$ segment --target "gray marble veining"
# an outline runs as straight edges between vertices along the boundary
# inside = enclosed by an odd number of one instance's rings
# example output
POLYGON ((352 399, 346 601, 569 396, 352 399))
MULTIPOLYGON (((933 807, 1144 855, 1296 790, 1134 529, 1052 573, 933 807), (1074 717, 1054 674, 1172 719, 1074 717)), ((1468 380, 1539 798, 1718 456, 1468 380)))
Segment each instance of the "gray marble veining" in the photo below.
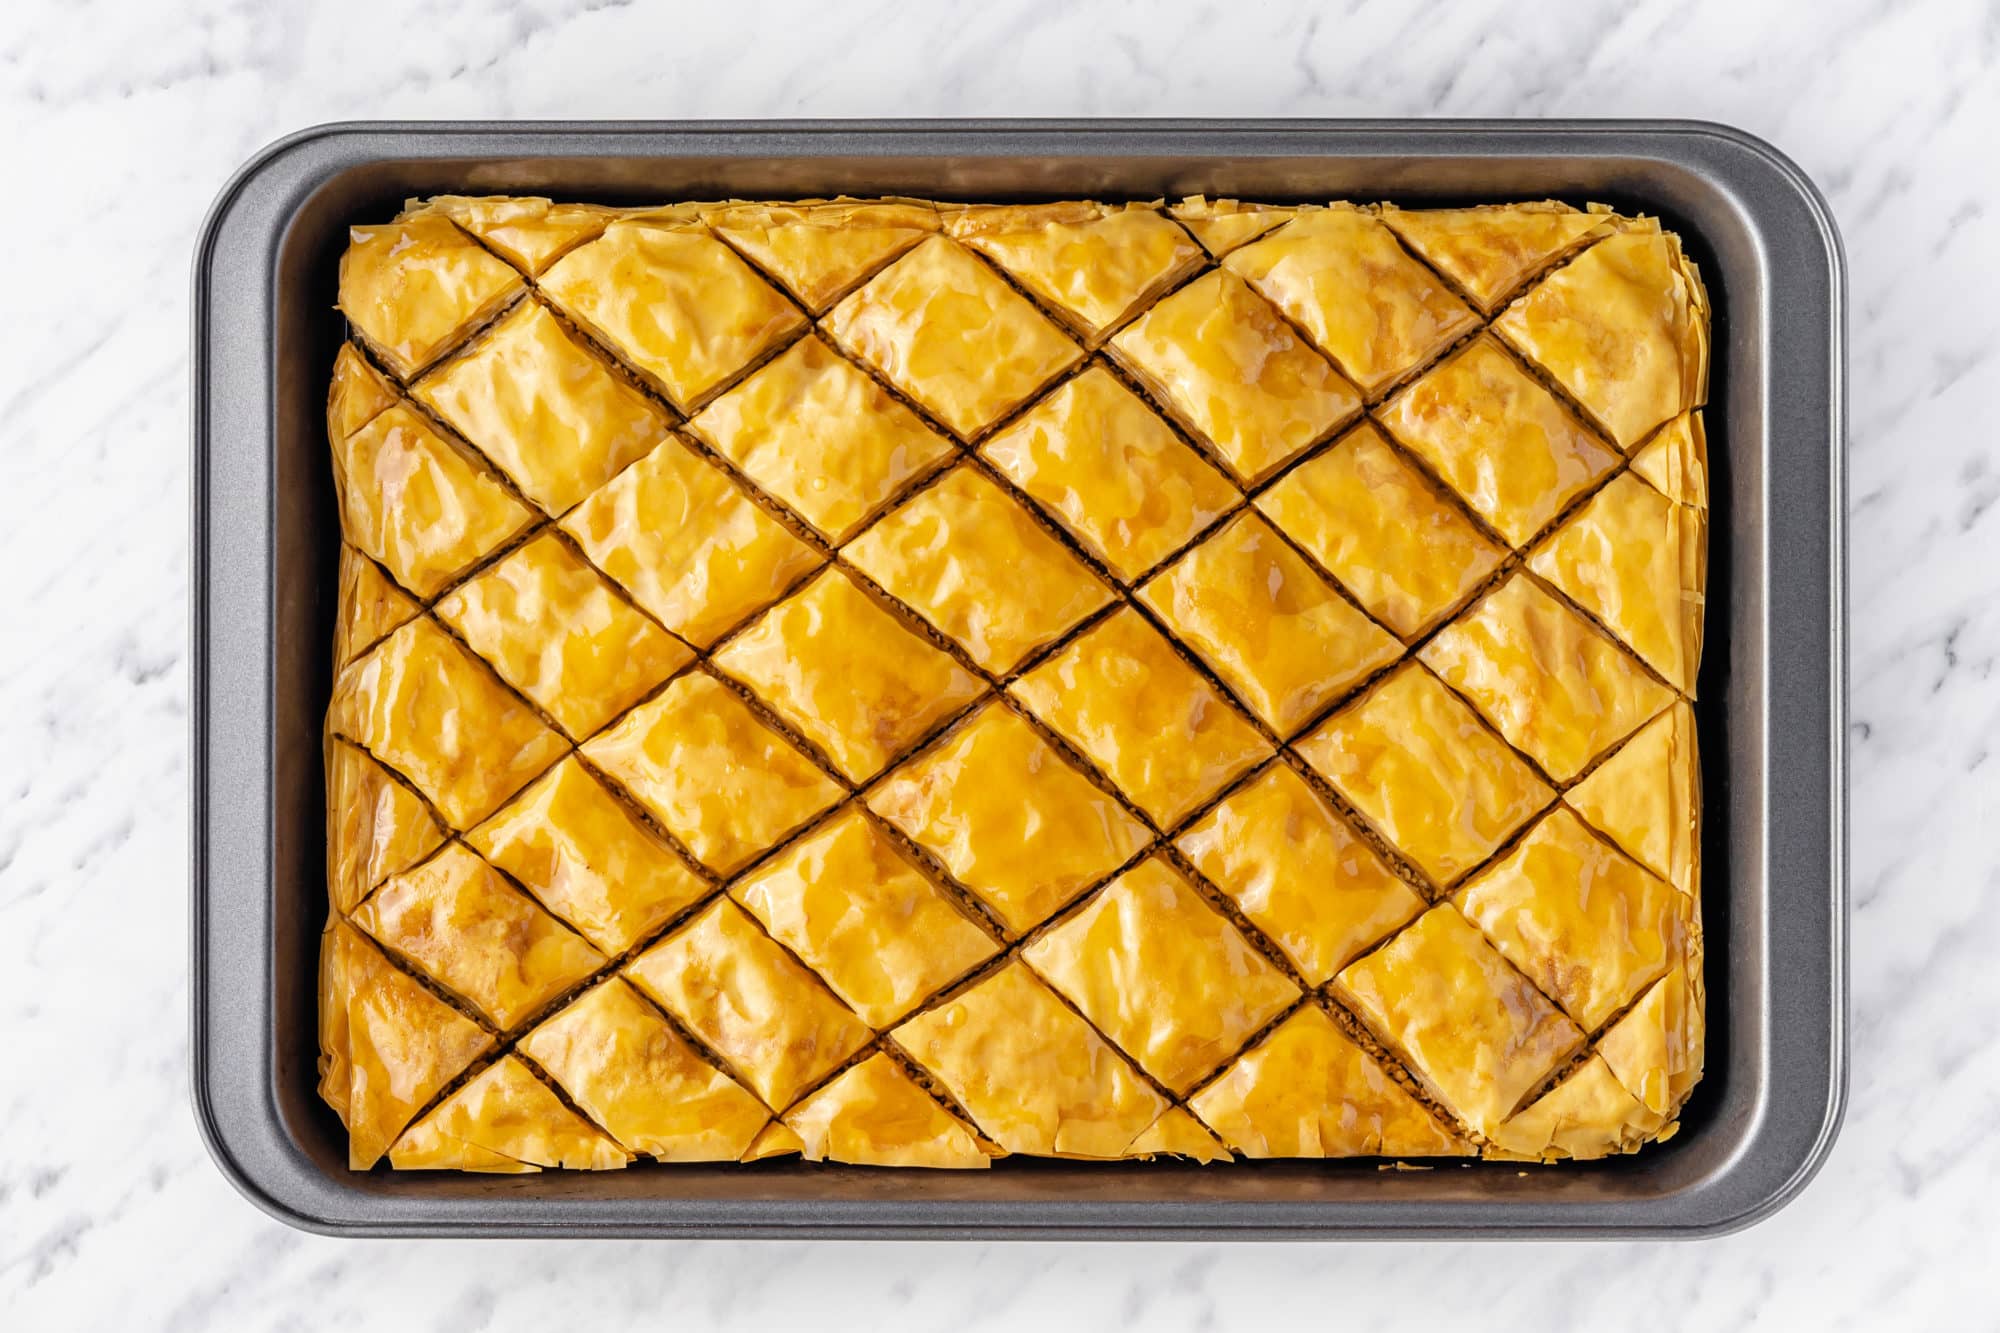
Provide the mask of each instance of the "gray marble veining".
POLYGON ((2000 758, 2000 453, 1992 418, 2000 383, 2000 8, 1989 0, 1634 3, 1079 4, 997 0, 958 11, 879 4, 333 3, 18 0, 0 20, 0 251, 9 275, 0 339, 0 994, 0 1322, 11 1328, 822 1326, 836 1309, 878 1328, 1375 1324, 1421 1312, 1445 1328, 1967 1327, 1995 1318, 1991 1233, 2000 1228, 2000 758), (345 117, 750 117, 804 115, 1673 115, 1728 120, 1774 140, 1821 182, 1841 220, 1851 265, 1853 1085, 1845 1135, 1802 1201, 1750 1233, 1702 1245, 1312 1248, 354 1243, 289 1232, 238 1199, 205 1158, 188 1111, 186 1012, 186 289, 193 231, 220 181, 257 146, 295 127, 345 117))

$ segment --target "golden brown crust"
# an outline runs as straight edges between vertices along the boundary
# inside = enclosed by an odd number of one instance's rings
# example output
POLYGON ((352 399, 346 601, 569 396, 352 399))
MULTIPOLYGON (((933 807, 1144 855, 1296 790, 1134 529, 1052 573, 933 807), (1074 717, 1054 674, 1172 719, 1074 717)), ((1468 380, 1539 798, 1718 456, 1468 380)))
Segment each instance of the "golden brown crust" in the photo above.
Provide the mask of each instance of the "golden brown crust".
POLYGON ((420 212, 381 226, 353 226, 339 269, 339 308, 391 372, 406 380, 441 355, 512 300, 521 290, 521 278, 514 268, 486 250, 442 213, 420 212))
POLYGON ((808 965, 866 1022, 878 1029, 892 1025, 916 1005, 990 957, 998 945, 856 808, 851 806, 733 885, 730 893, 777 940, 808 965))
POLYGON ((960 1106, 973 1116, 982 1131, 1009 1152, 1101 1158, 1122 1156, 1169 1106, 1085 1021, 1068 1008, 1022 963, 1014 960, 968 990, 902 1024, 892 1034, 897 1044, 923 1067, 934 1072, 960 1106))
POLYGON ((529 499, 553 515, 566 511, 661 442, 670 422, 670 416, 581 346, 540 302, 526 301, 515 306, 470 348, 428 372, 414 385, 414 395, 499 466, 529 499))
POLYGON ((1335 698, 1400 655, 1403 645, 1341 596, 1257 514, 1243 514, 1138 590, 1140 598, 1275 731, 1288 737, 1335 698))
POLYGON ((1298 324, 1364 394, 1372 397, 1476 326, 1478 317, 1427 268, 1410 257, 1379 219, 1361 210, 1339 206, 1300 215, 1272 234, 1232 252, 1223 262, 1298 324))
POLYGON ((876 271, 939 229, 935 206, 921 201, 839 199, 788 204, 733 203, 700 210, 713 231, 782 283, 809 310, 818 315, 876 271))
POLYGON ((1260 480, 1359 413, 1362 396, 1326 359, 1304 343, 1274 307, 1229 270, 1216 270, 1182 287, 1118 333, 1107 346, 1112 355, 1246 483, 1260 480))
POLYGON ((629 1150, 666 1161, 727 1161, 739 1159, 769 1120, 770 1112, 756 1097, 705 1061, 628 983, 614 977, 591 988, 519 1041, 518 1049, 554 1078, 574 1103, 629 1150))
POLYGON ((1541 1162, 1624 1153, 1669 1136, 1705 1061, 1696 714, 1706 576, 1708 297, 1679 240, 1653 220, 1549 201, 1433 210, 1209 199, 939 204, 909 199, 730 200, 620 209, 539 198, 442 196, 355 231, 339 279, 351 341, 334 357, 325 415, 342 533, 326 738, 328 920, 320 971, 320 1092, 347 1124, 355 1166, 511 1172, 660 1160, 976 1169, 1012 1153, 1092 1158, 1452 1157, 1541 1162))
POLYGON ((1343 795, 1391 845, 1402 851, 1439 885, 1450 883, 1486 857, 1553 798, 1554 792, 1425 667, 1412 661, 1400 667, 1297 744, 1297 753, 1343 795))
POLYGON ((1504 539, 1518 547, 1529 541, 1573 499, 1616 464, 1617 456, 1492 338, 1484 335, 1395 395, 1381 410, 1380 421, 1396 440, 1422 460, 1504 539))
POLYGON ((1401 636, 1415 637, 1467 597, 1504 559, 1507 551, 1489 538, 1390 446, 1372 423, 1366 421, 1332 447, 1287 474, 1256 498, 1256 508, 1339 580, 1371 614, 1401 636))
POLYGON ((1040 719, 1099 766, 1156 822, 1173 825, 1233 778, 1272 752, 1269 744, 1138 612, 1122 608, 1009 686, 1012 693, 1040 719))
POLYGON ((566 758, 466 836, 467 843, 535 896, 545 907, 609 955, 618 954, 706 894, 710 888, 662 840, 609 791, 576 755, 566 758))
POLYGON ((1210 199, 1195 194, 1169 207, 1168 212, 1192 234, 1211 255, 1218 258, 1280 225, 1298 212, 1298 208, 1247 203, 1231 198, 1210 199))
POLYGON ((729 248, 702 229, 640 217, 613 222, 599 238, 568 253, 541 277, 539 290, 685 412, 806 326, 805 316, 729 248))
POLYGON ((895 772, 867 796, 870 807, 939 859, 952 876, 988 905, 1013 934, 1026 933, 1139 851, 1148 831, 1113 798, 1078 772, 1021 717, 1000 703, 988 704, 935 747, 895 772), (1033 843, 1035 856, 1021 856, 1021 847, 1033 843))
POLYGON ((422 597, 434 595, 473 567, 482 558, 538 521, 484 465, 401 402, 385 409, 351 434, 334 441, 333 457, 344 537, 365 554, 381 563, 402 586, 422 597))
POLYGON ((623 1168, 632 1155, 566 1107, 518 1058, 509 1054, 459 1088, 399 1138, 389 1153, 392 1165, 398 1169, 449 1169, 505 1173, 535 1172, 545 1168, 600 1170, 623 1168))
POLYGON ((344 1042, 339 1061, 349 1073, 344 1114, 350 1137, 349 1167, 366 1170, 386 1152, 410 1120, 433 1096, 490 1047, 492 1040, 484 1029, 390 964, 379 949, 343 922, 334 928, 332 945, 339 950, 335 967, 346 1002, 346 1018, 335 1029, 344 1042))
POLYGON ((999 1150, 989 1147, 918 1085, 890 1057, 877 1052, 803 1100, 786 1115, 785 1124, 797 1134, 802 1155, 813 1161, 827 1160, 873 1166, 909 1166, 954 1169, 985 1169, 999 1150))
POLYGON ((449 593, 436 604, 435 612, 509 683, 551 716, 574 738, 594 734, 694 658, 691 650, 616 595, 611 585, 553 534, 543 533, 449 593))
POLYGON ((595 948, 512 887, 496 870, 462 844, 452 843, 423 864, 388 880, 349 916, 355 925, 457 996, 469 1002, 505 1032, 599 968, 606 960, 595 948))
POLYGON ((421 609, 419 603, 384 574, 379 565, 347 544, 342 545, 339 574, 339 612, 335 628, 334 664, 336 672, 347 666, 355 657, 416 616, 421 609))
POLYGON ((691 430, 831 540, 844 540, 917 477, 950 452, 950 443, 818 336, 800 340, 708 406, 690 424, 691 430))
POLYGON ((998 264, 1086 337, 1097 337, 1192 271, 1201 260, 1201 251, 1184 231, 1150 205, 1071 204, 974 206, 951 211, 945 218, 945 231, 998 264))
POLYGON ((1318 1006, 1309 1003, 1297 1010, 1190 1101, 1191 1107, 1235 1149, 1250 1158, 1386 1156, 1395 1157, 1463 1156, 1472 1151, 1465 1142, 1443 1128, 1423 1105, 1342 1032, 1318 1006))
POLYGON ((1578 211, 1564 204, 1546 202, 1456 209, 1407 211, 1385 205, 1381 211, 1382 220, 1420 257, 1458 284, 1481 310, 1491 314, 1526 280, 1580 245, 1612 230, 1617 222, 1607 214, 1578 211))
POLYGON ((568 745, 478 659, 425 615, 398 629, 337 679, 328 725, 338 734, 355 741, 418 788, 455 830, 469 828, 560 758, 568 745))
POLYGON ((936 235, 923 242, 830 310, 821 327, 846 351, 859 358, 962 437, 974 437, 1074 363, 1080 352, 1067 336, 962 245, 936 235))
POLYGON ((732 872, 839 798, 841 788, 786 739, 763 722, 733 692, 710 676, 691 672, 582 747, 583 756, 623 786, 650 815, 716 873, 732 872))
POLYGON ((1432 639, 1418 655, 1446 683, 1469 698, 1500 734, 1534 760, 1557 782, 1568 782, 1591 761, 1673 700, 1673 693, 1638 667, 1614 642, 1525 576, 1516 574, 1432 639))
POLYGON ((1361 837, 1289 766, 1277 764, 1224 799, 1176 840, 1180 851, 1277 945, 1309 984, 1320 985, 1354 957, 1412 919, 1424 906, 1422 898, 1391 871, 1361 837))
POLYGON ((1632 449, 1660 424, 1701 403, 1706 391, 1707 356, 1705 296, 1675 237, 1654 229, 1632 229, 1598 242, 1519 299, 1495 322, 1494 329, 1555 377, 1602 425, 1621 448, 1632 449))
POLYGON ((1028 655, 1066 632, 1112 601, 1112 593, 999 486, 972 467, 961 466, 882 519, 847 547, 844 555, 867 576, 965 649, 984 670, 1004 675, 1028 655))
POLYGON ((561 524, 594 565, 627 591, 634 601, 670 631, 702 648, 771 602, 821 562, 817 552, 757 506, 723 472, 672 437, 580 504, 561 524))
POLYGON ((692 921, 634 959, 625 970, 628 978, 723 1058, 775 1110, 789 1106, 800 1092, 843 1063, 871 1039, 871 1030, 734 902, 722 898, 695 916, 692 921))
POLYGON ((1261 956, 1236 927, 1203 900, 1177 871, 1161 860, 1149 859, 1116 879, 1077 913, 1030 944, 1021 956, 1101 1031, 1171 1091, 1183 1092, 1239 1051, 1248 1038, 1299 997, 1299 988, 1261 956))
POLYGON ((986 441, 981 452, 1003 475, 1044 506, 1082 546, 1124 580, 1134 581, 1240 501, 1239 493, 1218 470, 1180 440, 1172 429, 1140 398, 1103 367, 1094 365, 1059 387, 986 441))
POLYGON ((874 776, 896 755, 980 694, 983 684, 940 649, 901 624, 841 570, 829 570, 731 642, 713 659, 719 668, 745 683, 809 740, 822 748, 849 779, 860 783, 874 776))

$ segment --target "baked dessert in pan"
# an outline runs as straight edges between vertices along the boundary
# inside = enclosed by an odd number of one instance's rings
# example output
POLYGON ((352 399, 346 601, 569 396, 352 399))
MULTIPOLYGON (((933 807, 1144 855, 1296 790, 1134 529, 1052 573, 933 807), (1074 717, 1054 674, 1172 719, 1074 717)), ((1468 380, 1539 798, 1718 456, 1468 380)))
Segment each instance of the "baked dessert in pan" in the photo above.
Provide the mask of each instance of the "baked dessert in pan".
POLYGON ((776 1158, 963 1169, 1017 1154, 1094 1158, 1596 1158, 1667 1138, 1704 1062, 1695 719, 1705 569, 1707 297, 1677 238, 1652 220, 1546 202, 1440 210, 1211 201, 984 206, 889 200, 715 203, 621 210, 536 199, 436 198, 353 232, 339 284, 351 335, 334 364, 327 417, 343 532, 327 752, 329 921, 322 950, 320 1088, 349 1129, 352 1167, 505 1171, 776 1158))

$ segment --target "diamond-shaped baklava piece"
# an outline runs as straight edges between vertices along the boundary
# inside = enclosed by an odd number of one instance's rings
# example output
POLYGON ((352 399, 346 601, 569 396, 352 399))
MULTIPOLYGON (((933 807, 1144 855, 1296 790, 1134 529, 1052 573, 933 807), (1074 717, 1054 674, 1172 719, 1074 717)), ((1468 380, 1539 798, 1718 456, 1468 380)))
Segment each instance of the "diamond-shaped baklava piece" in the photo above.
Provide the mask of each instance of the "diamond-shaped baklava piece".
POLYGON ((729 892, 776 939, 813 970, 868 1024, 882 1029, 992 955, 998 947, 856 807, 850 807, 735 883, 729 892))
POLYGON ((892 1058, 878 1052, 835 1078, 787 1112, 785 1123, 800 1136, 802 1156, 811 1161, 829 1160, 862 1165, 976 1169, 988 1167, 991 1156, 972 1131, 920 1087, 892 1058))
POLYGON ((770 1112, 756 1097, 710 1064, 679 1035, 665 1018, 623 981, 615 977, 598 984, 521 1039, 517 1048, 558 1082, 574 1103, 631 1151, 666 1161, 737 1161, 769 1120, 770 1112))
POLYGON ((623 1168, 632 1159, 629 1153, 564 1105, 517 1057, 508 1054, 454 1092, 397 1140, 389 1155, 396 1169, 448 1169, 503 1173, 535 1172, 545 1168, 599 1170, 623 1168))
POLYGON ((1438 210, 1406 211, 1384 205, 1380 217, 1416 253, 1460 286, 1482 310, 1490 314, 1529 277, 1538 273, 1585 240, 1609 230, 1612 221, 1604 214, 1579 212, 1561 203, 1543 202, 1438 210))
POLYGON ((1470 1147, 1445 1129, 1417 1098, 1385 1072, 1318 1007, 1309 1003, 1295 1012, 1189 1101, 1189 1105, 1235 1149, 1252 1158, 1386 1156, 1411 1157, 1468 1155, 1470 1147))
POLYGON ((1389 444, 1371 423, 1364 423, 1328 450, 1290 472, 1256 499, 1258 509, 1338 579, 1375 617, 1403 636, 1414 638, 1473 591, 1507 555, 1389 444))
POLYGON ((322 978, 322 1036, 328 1040, 326 1075, 321 1086, 337 1090, 350 1139, 349 1167, 366 1171, 382 1156, 420 1108, 491 1046, 492 1039, 483 1028, 393 965, 373 943, 345 922, 335 923, 322 945, 327 950, 322 978))
POLYGON ((1188 541, 1240 499, 1238 492, 1218 470, 1185 444, 1154 410, 1099 364, 1092 366, 1051 393, 984 443, 982 453, 995 468, 1049 510, 1077 541, 1122 580, 1134 581, 1188 541))
POLYGON ((1634 229, 1598 242, 1513 303, 1494 323, 1494 329, 1543 368, 1592 414, 1622 449, 1633 449, 1660 424, 1701 402, 1706 380, 1706 298, 1675 238, 1654 229, 1634 229))
POLYGON ((1298 323, 1363 392, 1371 396, 1423 364, 1479 322, 1476 315, 1429 269, 1411 257, 1379 219, 1348 205, 1302 213, 1276 232, 1230 253, 1223 263, 1298 323))
POLYGON ((475 1005, 505 1031, 604 964, 604 955, 512 886, 474 852, 454 843, 421 865, 389 879, 352 914, 353 921, 383 945, 412 962, 441 985, 475 1005))
POLYGON ((752 502, 725 474, 672 437, 582 503, 562 523, 593 563, 629 591, 635 601, 673 632, 702 647, 776 599, 821 561, 818 553, 752 502))
POLYGON ((867 796, 870 807, 940 859, 952 875, 992 908, 1012 932, 1025 933, 1135 854, 1148 840, 1147 830, 1114 799, 1074 769, 1027 722, 996 701, 937 746, 895 772, 867 796))
POLYGON ((625 788, 668 831, 718 874, 732 871, 835 802, 842 789, 784 737, 763 723, 737 694, 708 675, 690 673, 584 746, 581 754, 625 788))
POLYGON ((1352 964, 1335 979, 1337 992, 1388 1045, 1405 1057, 1453 1113, 1484 1135, 1496 1130, 1531 1091, 1583 1042, 1583 1035, 1563 1013, 1518 972, 1451 905, 1436 906, 1384 946, 1352 964))
POLYGON ((385 410, 350 435, 333 441, 333 460, 344 536, 358 549, 382 563, 401 585, 424 598, 437 593, 488 553, 528 527, 538 516, 460 447, 439 434, 411 408, 400 403, 385 410))
POLYGON ((1644 479, 1669 498, 1705 512, 1708 506, 1708 470, 1705 431, 1701 412, 1695 411, 1681 414, 1657 431, 1648 442, 1632 456, 1631 471, 1644 479))
POLYGON ((1525 544, 1570 502, 1616 463, 1616 455, 1490 337, 1484 335, 1395 395, 1381 410, 1382 423, 1396 439, 1422 459, 1506 540, 1517 546, 1525 544))
POLYGON ((841 199, 790 204, 734 203, 703 210, 711 229, 780 281, 808 309, 817 314, 882 267, 939 229, 937 211, 928 203, 893 200, 865 201, 841 199))
POLYGON ((576 756, 570 756, 465 837, 468 843, 534 894, 550 910, 608 954, 619 954, 708 892, 708 884, 603 786, 576 756))
POLYGON ((1337 789, 1391 844, 1405 853, 1438 884, 1447 884, 1480 862, 1554 797, 1552 791, 1473 712, 1419 664, 1401 667, 1298 744, 1296 751, 1337 789))
POLYGON ((1015 960, 960 994, 900 1025, 891 1036, 920 1066, 934 1075, 985 1134, 1009 1152, 1100 1158, 1119 1157, 1169 1106, 1094 1029, 1065 1005, 1023 964, 1015 960))
POLYGON ((326 775, 329 817, 328 874, 331 900, 338 911, 348 912, 385 878, 415 865, 443 842, 445 834, 420 798, 396 780, 364 750, 333 736, 326 741, 326 775))
POLYGON ((815 335, 800 340, 708 406, 689 427, 751 478, 811 523, 825 538, 838 543, 952 449, 951 443, 815 335))
POLYGON ((1504 955, 1586 1030, 1594 1030, 1680 958, 1689 924, 1688 899, 1588 830, 1576 816, 1559 805, 1502 859, 1479 874, 1458 894, 1458 906, 1504 955))
POLYGON ((1403 645, 1346 600, 1258 515, 1245 513, 1144 585, 1140 598, 1279 734, 1288 736, 1339 694, 1400 655, 1403 645))
POLYGON ((1672 692, 1649 676, 1605 635, 1521 573, 1517 574, 1440 632, 1419 653, 1424 663, 1472 702, 1507 740, 1527 754, 1558 782, 1568 782, 1594 758, 1674 700, 1672 692))
POLYGON ((556 536, 545 532, 444 596, 434 612, 516 688, 546 711, 573 737, 587 737, 647 694, 694 657, 690 649, 620 598, 608 583, 556 536))
POLYGON ((818 979, 760 929, 735 903, 724 897, 711 905, 686 925, 634 959, 625 969, 629 978, 720 1055, 774 1109, 789 1106, 799 1093, 860 1050, 873 1036, 869 1028, 833 996, 818 979))
POLYGON ((1271 753, 1271 746, 1138 612, 1128 607, 1117 611, 1011 685, 1009 690, 1045 723, 1103 769, 1112 782, 1160 825, 1171 827, 1234 777, 1271 753))
POLYGON ((1198 870, 1235 902, 1247 918, 1278 945, 1309 984, 1317 985, 1423 909, 1424 899, 1390 871, 1376 854, 1295 771, 1280 762, 1228 796, 1180 836, 1176 844, 1198 870))
POLYGON ((561 514, 661 441, 670 423, 666 414, 572 339, 556 318, 536 301, 520 303, 467 351, 435 368, 416 383, 413 393, 505 471, 525 495, 551 513, 561 514))
POLYGON ((1701 1074, 1706 1050, 1700 992, 1684 966, 1676 966, 1604 1034, 1597 1048, 1619 1081, 1650 1110, 1664 1115, 1675 1112, 1701 1074))
POLYGON ((1664 1117, 1650 1110, 1621 1085, 1601 1055, 1593 1054, 1549 1091, 1493 1131, 1491 1141, 1505 1155, 1534 1160, 1593 1159, 1617 1153, 1634 1151, 1659 1133, 1664 1117))
POLYGON ((1053 307, 1084 336, 1095 337, 1198 266, 1203 254, 1186 232, 1151 206, 1069 202, 1056 204, 972 206, 951 211, 945 217, 946 232, 985 255, 1053 307))
POLYGON ((1248 1039, 1299 997, 1299 989, 1163 860, 1149 859, 1121 876, 1074 915, 1027 946, 1022 956, 1039 974, 1074 1003, 1087 1019, 1169 1089, 1182 1093, 1238 1052, 1248 1039))
POLYGON ((521 277, 511 266, 487 251, 446 217, 435 213, 418 213, 384 225, 350 227, 350 242, 340 261, 338 306, 392 372, 405 380, 500 309, 521 290, 521 277))
POLYGON ((964 465, 924 489, 857 538, 843 553, 854 566, 961 646, 986 670, 1000 675, 1107 604, 1113 594, 1005 490, 972 467, 964 465))
POLYGON ((330 715, 331 729, 362 744, 377 758, 412 782, 457 830, 468 828, 554 763, 568 744, 428 616, 401 627, 338 679, 330 715))
POLYGON ((864 782, 984 690, 984 684, 944 652, 901 623, 839 569, 824 572, 804 590, 772 610, 714 656, 714 664, 745 684, 809 741, 821 748, 851 781, 864 782))
POLYGON ((1304 343, 1275 309, 1232 272, 1217 269, 1165 298, 1110 340, 1112 353, 1200 439, 1212 448, 1246 484, 1261 479, 1354 416, 1362 407, 1360 394, 1324 357, 1304 343))
POLYGON ((1673 685, 1691 691, 1699 663, 1704 604, 1705 564, 1705 517, 1702 510, 1675 502, 1630 473, 1615 477, 1558 528, 1529 558, 1529 566, 1593 615, 1673 685))
POLYGON ((1676 703, 1637 731, 1625 744, 1566 792, 1563 800, 1640 862, 1684 892, 1693 892, 1699 827, 1700 785, 1694 717, 1687 703, 1676 703))
POLYGON ((597 205, 555 202, 540 197, 479 197, 439 196, 429 202, 488 247, 530 276, 539 274, 564 253, 600 234, 618 215, 618 211, 597 205))
POLYGON ((963 438, 974 436, 1030 397, 1075 361, 1080 351, 1049 319, 960 244, 938 235, 927 240, 839 303, 826 317, 823 326, 839 345, 861 358, 963 438))
POLYGON ((341 442, 397 401, 398 391, 367 360, 353 344, 343 343, 336 357, 330 380, 327 413, 328 437, 337 450, 341 442))
POLYGON ((335 628, 334 666, 337 672, 390 632, 417 616, 421 606, 382 572, 380 566, 354 548, 343 543, 339 569, 339 610, 335 628))
POLYGON ((1219 257, 1280 225, 1298 213, 1298 208, 1244 202, 1231 198, 1210 199, 1199 195, 1186 198, 1171 206, 1167 211, 1194 235, 1211 255, 1219 257))
POLYGON ((686 411, 807 324, 805 316, 728 247, 704 230, 659 218, 634 218, 612 223, 599 238, 568 253, 541 278, 540 288, 585 329, 612 348, 679 407, 686 411))

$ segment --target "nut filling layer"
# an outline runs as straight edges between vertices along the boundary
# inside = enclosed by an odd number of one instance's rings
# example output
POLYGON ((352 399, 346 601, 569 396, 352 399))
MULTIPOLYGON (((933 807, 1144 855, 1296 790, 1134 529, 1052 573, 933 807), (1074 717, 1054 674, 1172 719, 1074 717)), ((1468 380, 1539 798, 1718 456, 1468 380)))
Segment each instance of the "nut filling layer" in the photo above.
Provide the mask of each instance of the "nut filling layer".
POLYGON ((611 208, 538 199, 440 197, 353 232, 338 278, 349 335, 331 369, 327 426, 343 537, 326 737, 329 905, 319 985, 320 1091, 348 1127, 351 1167, 507 1172, 773 1159, 976 1170, 1013 1155, 1222 1163, 1254 1158, 1585 1160, 1667 1139, 1703 1068, 1705 1019, 1696 720, 1706 566, 1708 297, 1678 238, 1651 219, 1550 202, 1439 210, 1210 200, 984 205, 846 199, 611 208))

